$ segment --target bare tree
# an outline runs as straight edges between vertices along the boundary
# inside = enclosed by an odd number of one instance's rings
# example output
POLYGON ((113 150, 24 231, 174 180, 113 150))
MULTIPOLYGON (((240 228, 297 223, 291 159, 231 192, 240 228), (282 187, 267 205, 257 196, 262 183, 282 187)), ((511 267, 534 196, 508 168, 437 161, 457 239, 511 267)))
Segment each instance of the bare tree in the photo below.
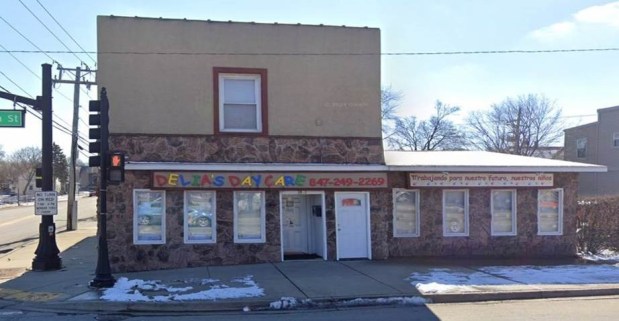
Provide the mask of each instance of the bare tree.
POLYGON ((0 194, 4 193, 9 191, 10 181, 11 183, 11 178, 9 166, 9 162, 4 160, 4 153, 1 149, 1 145, 0 148, 0 194))
POLYGON ((41 164, 42 154, 40 149, 36 147, 26 147, 18 150, 13 154, 12 153, 10 162, 12 163, 13 169, 20 176, 24 179, 26 183, 22 190, 22 194, 25 194, 29 187, 32 179, 35 175, 37 167, 41 164))
POLYGON ((394 90, 390 87, 386 87, 381 90, 381 113, 382 125, 383 137, 387 138, 390 135, 393 128, 393 123, 397 117, 396 112, 400 104, 401 100, 403 96, 402 93, 394 90))
POLYGON ((451 106, 437 101, 435 107, 435 114, 428 120, 419 121, 415 116, 396 118, 393 132, 387 139, 388 146, 393 149, 400 150, 461 150, 465 148, 466 142, 465 136, 449 118, 461 109, 456 106, 451 106))
POLYGON ((554 102, 542 95, 529 94, 519 96, 515 99, 509 98, 498 104, 493 104, 488 111, 478 111, 470 113, 467 122, 469 130, 469 140, 472 145, 479 149, 498 152, 530 156, 534 154, 539 148, 549 146, 557 142, 562 135, 561 110, 555 106, 554 102))

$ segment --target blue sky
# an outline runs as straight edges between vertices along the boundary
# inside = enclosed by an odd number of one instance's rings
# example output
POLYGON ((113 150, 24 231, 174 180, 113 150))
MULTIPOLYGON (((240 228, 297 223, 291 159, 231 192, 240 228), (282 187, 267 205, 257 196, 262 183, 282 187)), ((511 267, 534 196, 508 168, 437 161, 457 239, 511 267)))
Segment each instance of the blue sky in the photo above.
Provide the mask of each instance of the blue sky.
MULTIPOLYGON (((31 10, 72 50, 80 50, 43 9, 42 4, 82 47, 89 51, 96 51, 96 15, 111 15, 243 21, 364 26, 381 28, 382 53, 499 50, 535 50, 601 48, 619 48, 619 1, 587 0, 490 0, 343 1, 244 1, 178 0, 172 1, 142 0, 116 0, 96 1, 20 0, 31 10)), ((382 84, 404 94, 399 113, 424 118, 429 116, 436 100, 463 107, 456 122, 472 110, 483 110, 509 96, 532 93, 544 94, 562 108, 568 126, 596 121, 596 109, 619 105, 619 51, 600 52, 457 55, 407 55, 382 57, 382 84)), ((65 50, 64 46, 49 33, 18 0, 1 0, 0 16, 43 50, 65 50)), ((19 86, 32 96, 40 95, 41 85, 39 79, 7 53, 0 52, 0 85, 17 94, 26 95, 19 86)), ((27 114, 27 129, 0 129, 0 144, 8 154, 24 146, 41 146, 40 121, 27 114)), ((51 63, 52 59, 67 67, 80 66, 80 59, 92 67, 93 63, 88 55, 50 54, 51 59, 43 54, 13 53, 17 58, 35 73, 40 74, 42 63, 51 63)), ((72 101, 61 96, 73 98, 73 86, 64 84, 56 87, 54 103, 54 117, 68 128, 72 118, 72 101)), ((37 50, 4 22, 0 19, 0 44, 9 50, 37 50)), ((96 97, 96 88, 91 88, 89 96, 81 92, 80 131, 82 137, 87 137, 87 101, 96 97)), ((70 136, 55 130, 53 139, 69 154, 70 136)), ((0 100, 0 109, 13 108, 12 102, 0 100)))

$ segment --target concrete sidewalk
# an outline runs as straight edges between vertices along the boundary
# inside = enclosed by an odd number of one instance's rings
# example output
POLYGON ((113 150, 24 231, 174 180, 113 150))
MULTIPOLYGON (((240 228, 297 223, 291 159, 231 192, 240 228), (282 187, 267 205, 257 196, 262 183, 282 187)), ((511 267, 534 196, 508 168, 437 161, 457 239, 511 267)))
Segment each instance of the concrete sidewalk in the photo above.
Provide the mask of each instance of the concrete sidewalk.
MULTIPOLYGON (((423 302, 422 298, 435 302, 453 302, 606 295, 619 295, 619 282, 611 284, 557 284, 537 285, 515 281, 508 285, 484 285, 460 287, 445 292, 435 293, 420 292, 411 282, 411 273, 425 273, 439 269, 463 274, 482 273, 476 265, 480 261, 462 262, 410 259, 398 259, 382 261, 325 261, 321 260, 284 262, 248 265, 220 266, 114 274, 115 279, 125 278, 132 280, 157 280, 159 285, 165 285, 168 289, 155 287, 131 290, 139 295, 150 297, 172 295, 172 289, 192 288, 182 293, 190 294, 211 289, 228 289, 238 286, 238 278, 247 278, 256 285, 251 289, 262 290, 262 295, 223 299, 219 298, 160 302, 115 302, 101 299, 102 290, 88 288, 88 282, 93 279, 96 262, 96 223, 81 224, 79 231, 57 233, 57 243, 62 252, 63 269, 57 271, 35 272, 29 270, 37 243, 31 242, 0 257, 0 308, 10 306, 23 309, 86 312, 162 312, 239 311, 243 309, 260 310, 272 307, 283 308, 296 302, 296 307, 331 307, 340 305, 394 303, 410 302, 410 298, 419 298, 416 302, 423 302)), ((484 273, 484 278, 501 280, 501 276, 484 273)))

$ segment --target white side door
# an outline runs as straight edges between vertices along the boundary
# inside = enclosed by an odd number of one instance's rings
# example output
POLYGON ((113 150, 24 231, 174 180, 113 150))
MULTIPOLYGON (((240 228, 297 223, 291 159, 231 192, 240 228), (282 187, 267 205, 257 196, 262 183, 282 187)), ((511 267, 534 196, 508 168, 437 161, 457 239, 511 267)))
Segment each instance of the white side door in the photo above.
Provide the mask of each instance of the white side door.
POLYGON ((283 211, 282 220, 284 249, 284 253, 308 253, 308 234, 305 198, 299 195, 285 195, 282 197, 283 201, 283 211))
POLYGON ((366 192, 335 192, 336 212, 336 229, 337 259, 356 258, 371 258, 369 220, 369 194, 366 192))

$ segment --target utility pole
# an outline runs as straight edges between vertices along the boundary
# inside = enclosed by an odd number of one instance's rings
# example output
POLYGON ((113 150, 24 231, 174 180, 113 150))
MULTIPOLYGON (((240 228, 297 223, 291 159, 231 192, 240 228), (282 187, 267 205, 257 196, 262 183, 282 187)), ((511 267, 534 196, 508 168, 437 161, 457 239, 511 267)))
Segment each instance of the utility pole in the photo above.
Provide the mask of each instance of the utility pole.
MULTIPOLYGON (((73 110, 72 133, 69 179, 69 184, 67 214, 67 230, 76 230, 78 221, 77 216, 77 203, 75 199, 76 189, 76 165, 78 150, 77 152, 78 129, 79 108, 80 90, 80 85, 95 85, 97 82, 82 81, 81 76, 82 69, 79 66, 74 69, 58 66, 57 70, 60 70, 60 75, 59 79, 55 79, 54 83, 74 84, 73 110), (62 80, 62 71, 75 71, 75 80, 62 80)), ((86 69, 85 74, 86 75, 97 71, 86 69)))

